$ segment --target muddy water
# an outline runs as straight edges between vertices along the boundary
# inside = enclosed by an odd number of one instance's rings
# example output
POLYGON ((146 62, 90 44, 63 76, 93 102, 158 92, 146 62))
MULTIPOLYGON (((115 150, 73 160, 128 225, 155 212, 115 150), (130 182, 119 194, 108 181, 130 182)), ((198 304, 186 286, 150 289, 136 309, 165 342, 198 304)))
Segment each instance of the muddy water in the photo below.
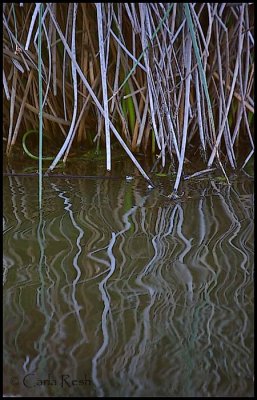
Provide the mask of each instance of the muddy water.
POLYGON ((235 176, 230 187, 215 178, 187 182, 184 186, 185 196, 173 202, 162 195, 168 191, 169 180, 161 180, 161 188, 150 189, 141 177, 126 178, 127 172, 123 170, 118 179, 65 179, 49 178, 44 180, 43 211, 38 213, 37 179, 30 177, 4 177, 3 241, 4 319, 4 394, 28 396, 100 397, 105 396, 190 396, 194 397, 209 396, 253 396, 253 182, 244 176, 235 176))

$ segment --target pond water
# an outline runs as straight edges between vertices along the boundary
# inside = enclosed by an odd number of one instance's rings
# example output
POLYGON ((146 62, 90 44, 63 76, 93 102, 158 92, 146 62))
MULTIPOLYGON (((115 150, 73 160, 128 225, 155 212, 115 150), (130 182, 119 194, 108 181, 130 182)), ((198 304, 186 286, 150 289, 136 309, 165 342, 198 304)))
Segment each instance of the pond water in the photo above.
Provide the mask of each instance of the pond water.
MULTIPOLYGON (((130 169, 121 171, 117 166, 120 175, 115 179, 107 179, 103 169, 99 171, 103 179, 73 179, 45 178, 43 190, 43 211, 38 213, 38 182, 36 177, 7 176, 3 177, 3 265, 4 295, 3 299, 4 321, 4 391, 5 395, 84 397, 137 396, 192 397, 253 396, 254 377, 253 264, 254 245, 253 232, 253 181, 244 175, 234 176, 231 187, 214 178, 183 182, 184 196, 176 201, 163 197, 173 188, 168 178, 159 178, 161 187, 150 189, 144 179, 130 169), (125 178, 129 171, 133 179, 125 178)), ((91 163, 90 175, 100 174, 98 169, 91 163)))

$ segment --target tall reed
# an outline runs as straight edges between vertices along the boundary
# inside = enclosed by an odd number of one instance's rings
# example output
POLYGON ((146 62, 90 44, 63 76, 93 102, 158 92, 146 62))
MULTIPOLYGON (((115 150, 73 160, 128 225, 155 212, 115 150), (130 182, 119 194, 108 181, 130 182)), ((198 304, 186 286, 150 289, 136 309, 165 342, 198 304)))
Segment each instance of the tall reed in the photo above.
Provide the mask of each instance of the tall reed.
POLYGON ((42 18, 43 4, 40 4, 39 14, 38 27, 38 68, 39 90, 39 155, 38 160, 39 182, 39 209, 43 208, 42 207, 42 167, 43 147, 43 114, 42 116, 43 108, 43 101, 42 78, 42 59, 41 61, 42 54, 41 49, 42 51, 42 18))

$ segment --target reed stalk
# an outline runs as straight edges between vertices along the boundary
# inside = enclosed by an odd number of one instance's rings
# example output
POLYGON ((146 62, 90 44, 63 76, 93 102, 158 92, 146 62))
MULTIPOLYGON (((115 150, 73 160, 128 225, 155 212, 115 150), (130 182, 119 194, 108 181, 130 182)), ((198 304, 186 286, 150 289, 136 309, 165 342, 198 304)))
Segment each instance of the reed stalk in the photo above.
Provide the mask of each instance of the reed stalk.
POLYGON ((39 187, 38 185, 39 193, 39 209, 43 208, 42 207, 42 168, 43 146, 43 114, 42 116, 43 110, 43 101, 42 78, 42 24, 42 20, 43 4, 40 4, 39 12, 38 27, 39 32, 38 37, 38 69, 39 91, 39 150, 38 163, 39 183, 39 187))

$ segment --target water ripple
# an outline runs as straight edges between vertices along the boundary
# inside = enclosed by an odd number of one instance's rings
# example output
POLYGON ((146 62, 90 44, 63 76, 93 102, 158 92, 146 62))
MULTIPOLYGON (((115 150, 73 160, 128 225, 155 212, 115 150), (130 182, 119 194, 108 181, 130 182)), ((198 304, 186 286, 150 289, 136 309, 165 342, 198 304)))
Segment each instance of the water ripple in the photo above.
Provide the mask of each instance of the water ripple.
POLYGON ((168 202, 155 191, 147 191, 139 178, 132 182, 102 181, 60 181, 45 183, 42 225, 38 225, 37 197, 29 180, 9 177, 5 180, 3 228, 4 246, 3 264, 4 302, 4 392, 19 395, 99 397, 106 396, 183 396, 187 397, 234 396, 251 396, 253 392, 253 197, 247 182, 236 182, 230 187, 219 185, 213 181, 209 186, 204 184, 185 201, 168 202), (28 390, 22 382, 27 373, 36 374, 37 379, 47 379, 49 373, 56 379, 56 385, 36 385, 28 390), (59 381, 63 375, 75 379, 82 379, 85 375, 91 379, 91 385, 66 386, 65 392, 59 381), (15 375, 20 383, 14 387, 9 379, 15 375))

